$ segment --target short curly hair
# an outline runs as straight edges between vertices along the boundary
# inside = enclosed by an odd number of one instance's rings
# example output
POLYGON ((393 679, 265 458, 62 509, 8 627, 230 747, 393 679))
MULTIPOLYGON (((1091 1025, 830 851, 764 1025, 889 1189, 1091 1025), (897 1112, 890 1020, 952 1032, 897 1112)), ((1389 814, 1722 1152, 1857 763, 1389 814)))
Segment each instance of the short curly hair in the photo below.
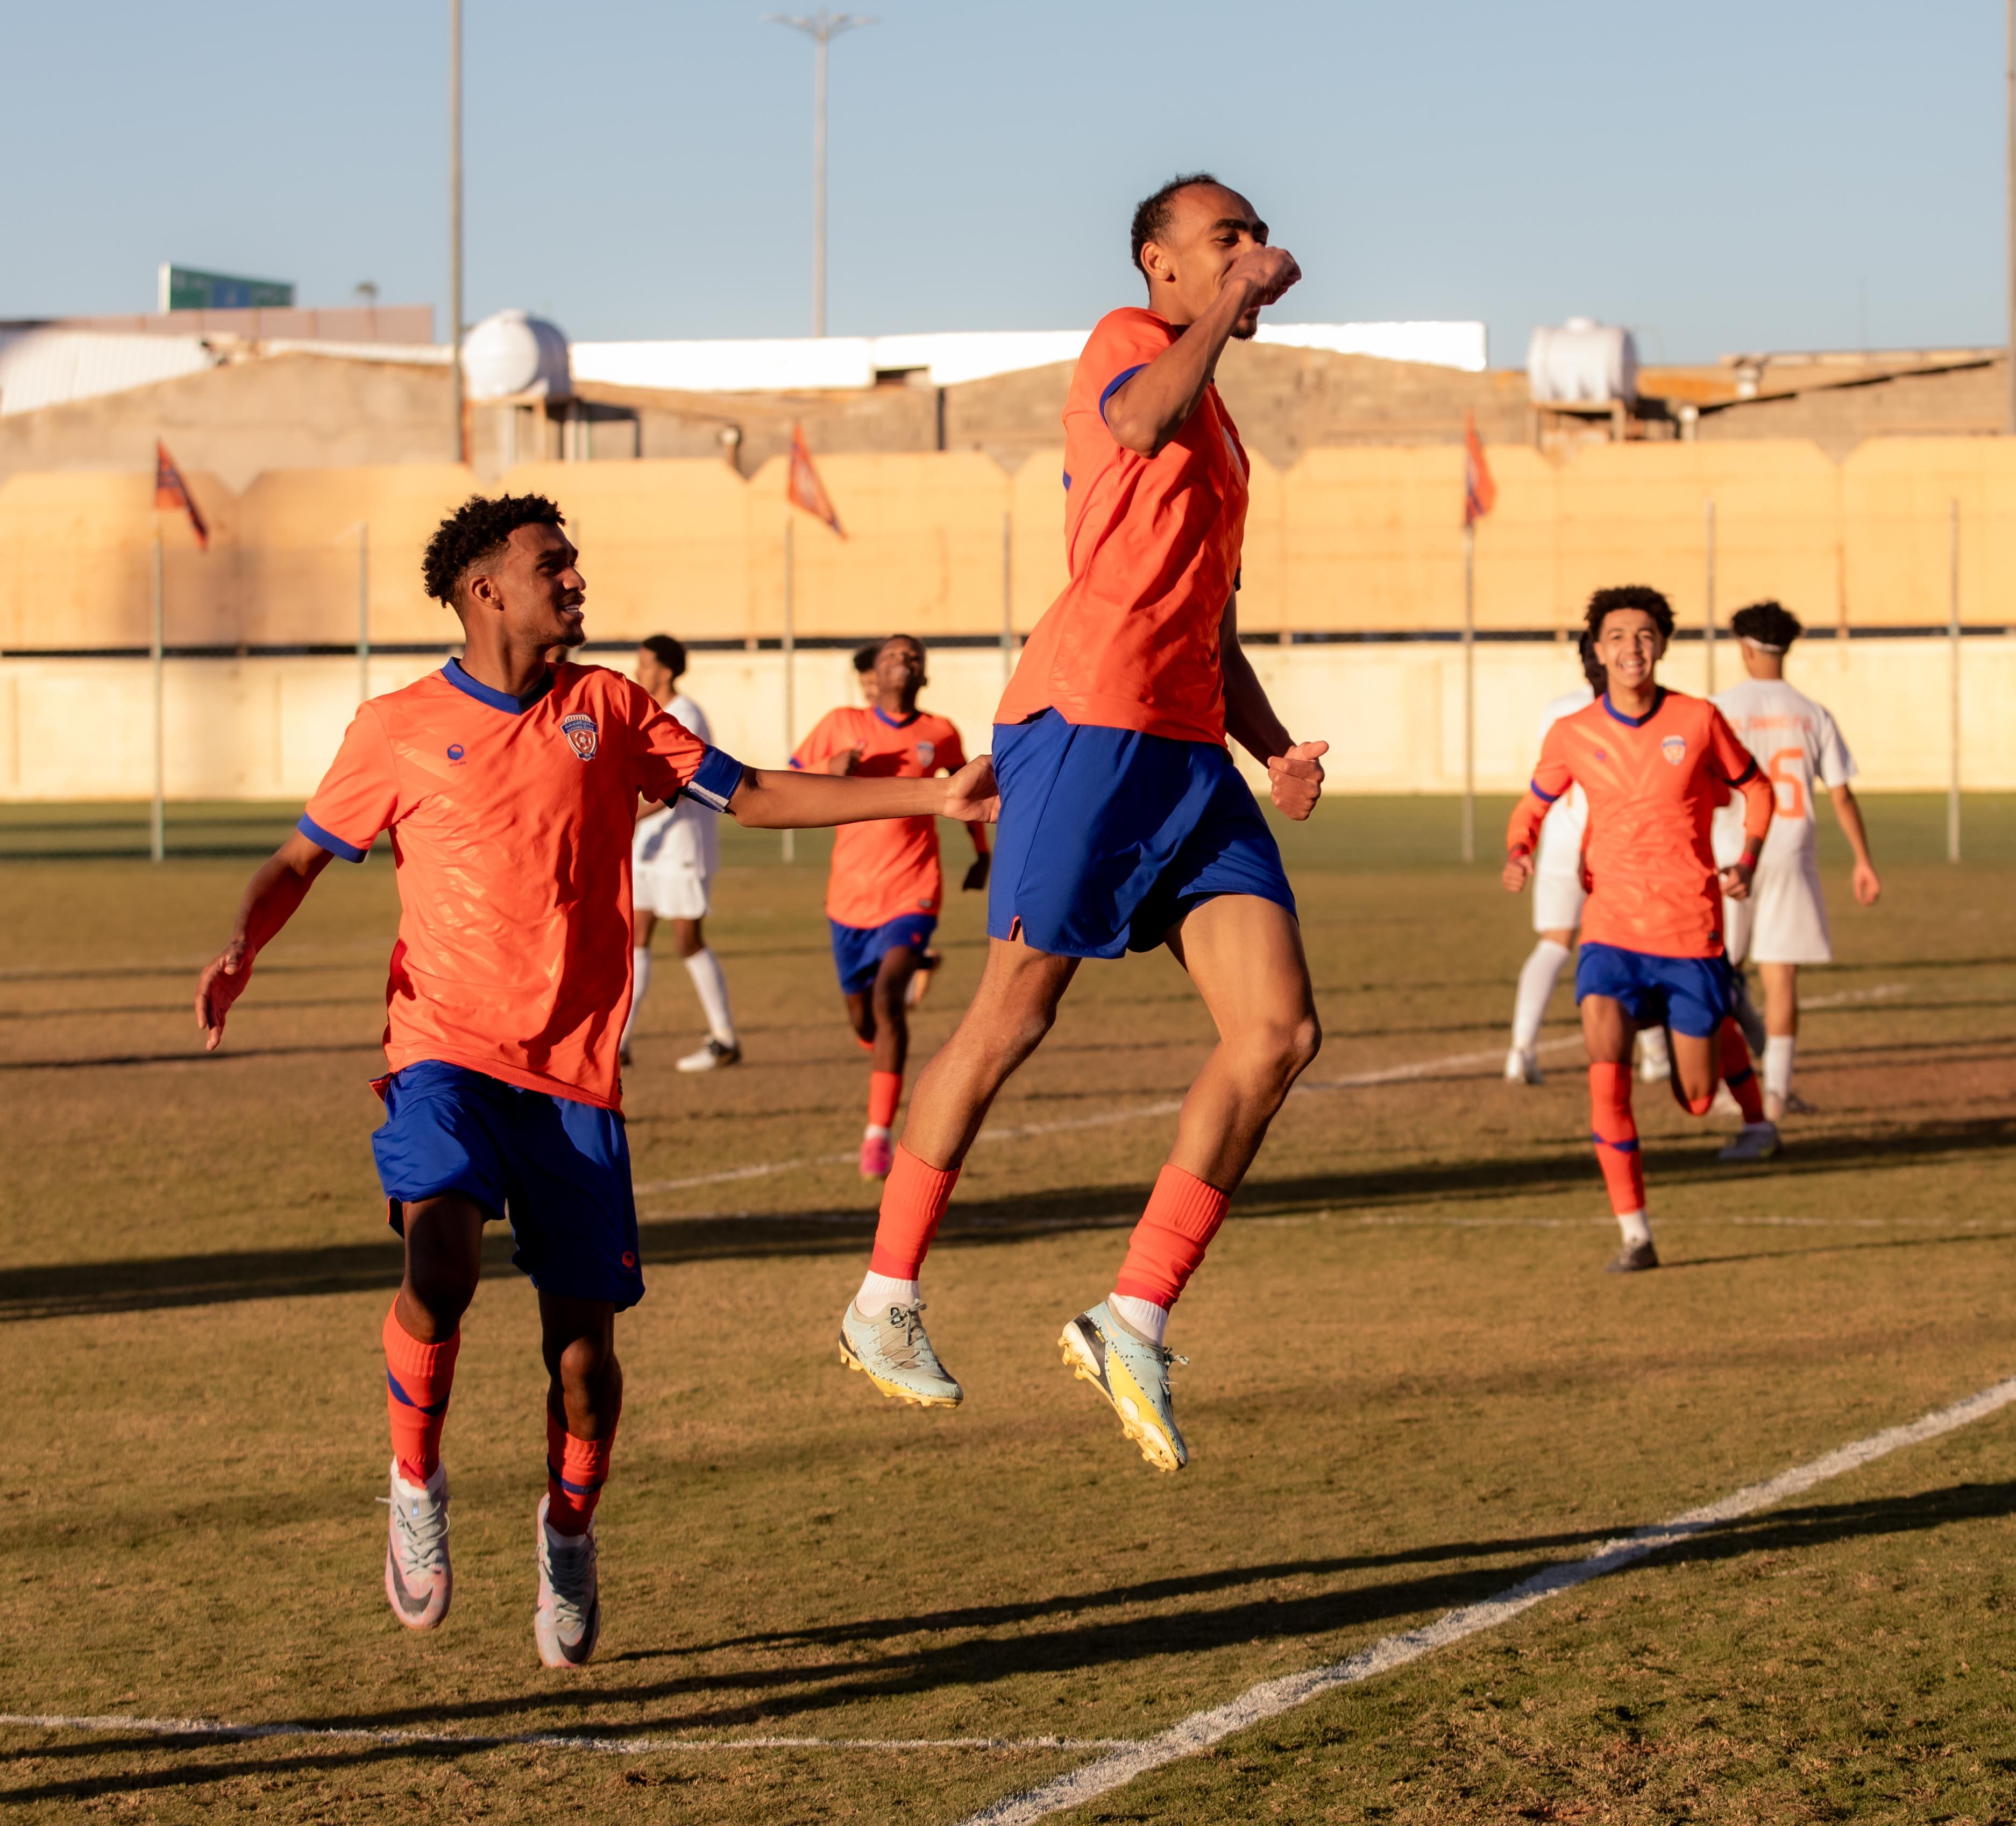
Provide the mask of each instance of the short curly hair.
POLYGON ((1132 217, 1130 232, 1131 258, 1135 268, 1145 279, 1147 276, 1142 258, 1143 247, 1150 242, 1157 240, 1168 230, 1174 196, 1183 189, 1201 185, 1219 185, 1220 181, 1211 172, 1199 171, 1176 175, 1137 204, 1132 217))
POLYGON ((639 650, 650 653, 655 660, 675 679, 684 674, 687 668, 687 655, 685 644, 669 635, 657 634, 646 637, 639 642, 639 650))
POLYGON ((1749 639, 1767 649, 1783 652, 1804 633, 1803 626, 1797 617, 1775 600, 1766 600, 1748 606, 1737 611, 1731 621, 1731 628, 1739 639, 1749 639))
POLYGON ((1600 639, 1604 618, 1613 610, 1639 610, 1651 616, 1663 639, 1670 640, 1675 628, 1675 617, 1669 600, 1658 590, 1641 584, 1600 589, 1592 594, 1586 609, 1586 622, 1591 637, 1600 639))
POLYGON ((423 584, 428 597, 452 607, 457 591, 471 567, 499 553, 516 528, 527 524, 563 525, 564 518, 555 502, 539 495, 505 495, 492 498, 473 495, 441 522, 427 542, 423 560, 423 584))

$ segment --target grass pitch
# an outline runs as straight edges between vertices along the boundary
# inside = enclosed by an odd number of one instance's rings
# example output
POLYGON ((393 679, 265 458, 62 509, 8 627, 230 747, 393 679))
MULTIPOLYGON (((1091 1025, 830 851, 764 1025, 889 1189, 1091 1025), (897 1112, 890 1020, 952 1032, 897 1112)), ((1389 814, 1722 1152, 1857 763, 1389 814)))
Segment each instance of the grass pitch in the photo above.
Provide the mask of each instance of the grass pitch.
MULTIPOLYGON (((455 1493, 456 1606, 436 1637, 399 1631, 380 1592, 385 1442, 377 1331, 397 1273, 366 1147, 394 898, 388 859, 327 872, 234 1015, 225 1054, 197 1058, 188 997, 277 812, 193 807, 174 823, 200 852, 159 869, 95 853, 131 845, 131 810, 9 814, 0 834, 0 1057, 11 1122, 0 1207, 0 1339, 10 1561, 0 1604, 0 1710, 474 1734, 821 1740, 798 1749, 663 1748, 623 1758, 566 1748, 1 1728, 0 1802, 16 1816, 355 1821, 423 1806, 493 1819, 950 1821, 1096 1756, 1030 1740, 1140 1738, 1264 1679, 1327 1662, 1593 1546, 2016 1372, 2016 803, 1969 801, 1967 864, 1946 866, 1939 804, 1869 801, 1886 897, 1860 912, 1829 851, 1838 967, 1810 975, 1800 1088, 1817 1106, 1768 1167, 1720 1168, 1719 1136, 1640 1089, 1661 1272, 1618 1281, 1574 1046, 1538 1090, 1496 1080, 1528 909, 1454 855, 1454 809, 1428 801, 1341 803, 1286 835, 1327 1034, 1172 1328, 1190 1468, 1158 1478, 1056 1359, 1062 1321, 1107 1289, 1209 1028, 1165 956, 1085 968, 1052 1038, 1003 1098, 927 1273, 934 1338, 970 1392, 956 1414, 898 1410, 837 1366, 832 1334, 863 1259, 875 1199, 853 1172, 866 1067, 842 1025, 819 913, 823 847, 730 833, 711 933, 727 967, 750 1062, 707 1079, 671 1071, 700 1030, 681 972, 661 968, 628 1090, 651 1295, 620 1327, 629 1393, 602 1527, 606 1634, 585 1673, 542 1669, 531 1641, 531 1530, 544 1460, 535 1310, 500 1236, 468 1323, 445 1450, 455 1493), (1021 1747, 865 1749, 848 1742, 999 1739, 1021 1747), (1417 1077, 1323 1088, 1414 1064, 1417 1077)), ((1068 1817, 1084 1821, 1996 1821, 2016 1817, 2016 1414, 2004 1413, 1160 1770, 1068 1817)), ((919 1061, 950 1028, 981 954, 980 907, 956 896, 942 931, 949 967, 916 1021, 919 1061)), ((1565 988, 1545 1038, 1573 1033, 1565 988)))

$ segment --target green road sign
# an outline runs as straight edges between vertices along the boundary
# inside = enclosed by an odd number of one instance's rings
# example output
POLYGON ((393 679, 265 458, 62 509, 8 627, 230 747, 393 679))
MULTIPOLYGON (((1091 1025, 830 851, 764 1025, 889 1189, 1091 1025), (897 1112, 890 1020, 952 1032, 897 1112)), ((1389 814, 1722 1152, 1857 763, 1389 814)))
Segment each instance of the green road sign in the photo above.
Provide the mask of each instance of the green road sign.
POLYGON ((160 308, 164 312, 193 309, 291 308, 294 305, 296 288, 293 283, 205 272, 165 264, 160 269, 160 308))

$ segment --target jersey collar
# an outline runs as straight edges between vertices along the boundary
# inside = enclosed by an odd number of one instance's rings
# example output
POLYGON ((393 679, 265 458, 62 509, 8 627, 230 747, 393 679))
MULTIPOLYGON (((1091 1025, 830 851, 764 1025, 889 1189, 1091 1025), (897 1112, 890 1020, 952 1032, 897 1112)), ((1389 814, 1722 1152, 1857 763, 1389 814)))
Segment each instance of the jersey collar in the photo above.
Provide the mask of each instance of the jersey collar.
POLYGON ((441 675, 453 686, 491 708, 511 715, 522 714, 533 708, 551 691, 555 676, 550 668, 527 693, 520 698, 483 684, 469 675, 456 659, 451 657, 443 668, 441 675))
POLYGON ((877 704, 870 706, 872 713, 877 720, 891 729, 901 729, 909 727, 919 719, 922 714, 921 711, 914 709, 907 717, 899 719, 891 718, 877 704))
POLYGON ((1641 717, 1629 716, 1618 710, 1612 703, 1607 690, 1602 694, 1601 701, 1607 715, 1618 722, 1633 728, 1642 727, 1658 715, 1668 695, 1665 687, 1656 686, 1652 707, 1641 717))

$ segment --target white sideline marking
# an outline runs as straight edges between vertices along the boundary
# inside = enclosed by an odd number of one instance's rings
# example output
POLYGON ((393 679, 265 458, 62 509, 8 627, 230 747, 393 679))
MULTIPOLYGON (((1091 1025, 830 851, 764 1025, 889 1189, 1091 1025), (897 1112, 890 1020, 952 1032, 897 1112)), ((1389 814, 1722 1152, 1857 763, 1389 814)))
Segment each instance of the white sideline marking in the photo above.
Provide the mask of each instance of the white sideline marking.
POLYGON ((559 1749, 623 1756, 688 1751, 729 1752, 787 1749, 898 1751, 938 1749, 1006 1751, 1104 1749, 1126 1746, 1132 1740, 1043 1737, 1027 1738, 856 1739, 776 1736, 722 1739, 670 1738, 622 1738, 560 1734, 474 1734, 408 1730, 310 1726, 299 1723, 236 1723, 211 1720, 107 1716, 0 1714, 0 1727, 92 1733, 121 1732, 161 1737, 205 1737, 240 1741, 288 1738, 352 1741, 393 1746, 448 1747, 470 1750, 511 1748, 559 1749))
MULTIPOLYGON (((1328 1079, 1305 1080, 1293 1088, 1291 1097, 1381 1086, 1503 1060, 1505 1047, 1496 1046, 1328 1079)), ((976 1139, 978 1143, 1021 1140, 1168 1116, 1180 1111, 1183 1099, 1172 1097, 1150 1104, 1044 1122, 984 1128, 976 1139)), ((654 1194, 751 1180, 819 1165, 847 1164, 857 1158, 852 1152, 798 1158, 635 1185, 635 1194, 654 1194)), ((1801 1006, 1808 1012, 1906 995, 1906 985, 1891 984, 1806 999, 1801 1006)), ((1573 1050, 1582 1044, 1579 1034, 1540 1043, 1535 1053, 1550 1053, 1573 1050)))
POLYGON ((1425 1657, 1433 1651, 1497 1626, 1549 1597, 1630 1565, 1655 1552, 1757 1512, 1899 1450, 1953 1432, 2016 1401, 2014 1376, 1913 1421, 1879 1432, 1705 1505, 1607 1543, 1587 1558, 1553 1567, 1477 1604, 1460 1608, 1420 1628, 1385 1637, 1338 1662, 1256 1685, 1226 1704, 1197 1712, 1157 1736, 1132 1745, 1033 1789, 1010 1795, 970 1816, 961 1826, 1021 1826, 1097 1797, 1175 1760, 1197 1754, 1229 1735, 1273 1718, 1339 1687, 1359 1684, 1425 1657))

